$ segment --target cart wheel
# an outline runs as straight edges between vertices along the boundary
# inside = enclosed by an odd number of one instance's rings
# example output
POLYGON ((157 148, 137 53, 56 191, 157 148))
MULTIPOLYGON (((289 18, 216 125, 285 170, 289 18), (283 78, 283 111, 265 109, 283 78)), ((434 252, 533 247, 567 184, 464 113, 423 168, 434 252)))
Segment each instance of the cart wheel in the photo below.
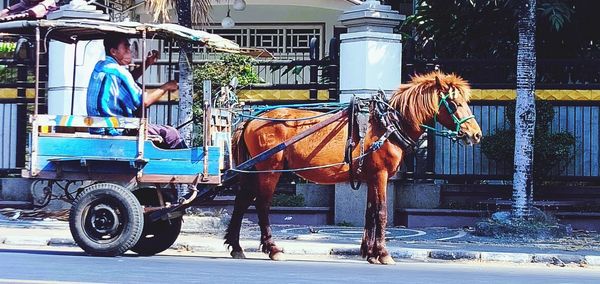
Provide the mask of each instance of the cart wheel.
POLYGON ((148 256, 159 253, 171 247, 180 233, 182 224, 182 217, 178 217, 170 220, 159 220, 151 223, 149 220, 145 220, 142 236, 131 250, 141 255, 148 256))
POLYGON ((69 217, 71 234, 78 245, 87 253, 97 256, 114 256, 121 255, 135 244, 141 236, 143 225, 143 211, 140 204, 132 193, 119 185, 107 183, 99 183, 87 187, 74 202, 69 217))
MULTIPOLYGON (((182 224, 182 216, 168 220, 160 220, 153 222, 145 218, 142 235, 136 244, 130 249, 133 251, 141 255, 148 256, 159 253, 171 247, 180 233, 182 224)), ((159 206, 159 201, 156 189, 140 189, 133 192, 140 202, 142 204, 148 206, 159 206)))

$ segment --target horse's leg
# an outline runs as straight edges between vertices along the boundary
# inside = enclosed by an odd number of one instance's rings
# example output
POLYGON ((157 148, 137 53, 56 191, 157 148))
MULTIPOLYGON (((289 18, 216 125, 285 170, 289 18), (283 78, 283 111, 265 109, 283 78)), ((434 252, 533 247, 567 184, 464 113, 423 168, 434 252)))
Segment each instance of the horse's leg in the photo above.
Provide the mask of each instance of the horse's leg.
POLYGON ((361 247, 361 255, 366 258, 369 263, 376 264, 393 264, 394 262, 389 253, 385 247, 385 229, 387 222, 387 206, 386 202, 387 172, 381 171, 372 176, 368 181, 367 200, 367 206, 365 214, 365 225, 361 247))
POLYGON ((284 260, 283 249, 277 247, 272 238, 272 233, 270 225, 269 214, 270 207, 275 189, 281 173, 268 173, 258 175, 258 183, 259 185, 255 203, 261 232, 261 245, 263 253, 268 253, 270 258, 273 260, 284 260))
POLYGON ((378 206, 376 230, 375 251, 374 249, 375 256, 378 256, 379 263, 388 265, 395 264, 395 262, 389 253, 385 246, 385 237, 387 221, 387 200, 386 195, 388 179, 388 175, 386 171, 382 173, 377 175, 376 181, 372 182, 375 184, 378 184, 377 189, 377 200, 378 206))
POLYGON ((374 252, 375 246, 377 209, 375 208, 377 205, 375 201, 377 201, 376 190, 372 181, 369 181, 367 185, 367 200, 365 216, 365 224, 361 246, 360 251, 363 258, 367 258, 368 262, 373 263, 378 263, 377 257, 375 257, 374 252))
POLYGON ((239 181, 240 188, 236 196, 234 207, 231 219, 228 226, 225 237, 225 244, 228 244, 231 249, 230 255, 234 258, 239 259, 244 259, 245 255, 239 241, 241 226, 243 217, 255 195, 255 190, 257 185, 256 180, 256 175, 249 174, 251 175, 244 175, 240 176, 240 183, 239 181))

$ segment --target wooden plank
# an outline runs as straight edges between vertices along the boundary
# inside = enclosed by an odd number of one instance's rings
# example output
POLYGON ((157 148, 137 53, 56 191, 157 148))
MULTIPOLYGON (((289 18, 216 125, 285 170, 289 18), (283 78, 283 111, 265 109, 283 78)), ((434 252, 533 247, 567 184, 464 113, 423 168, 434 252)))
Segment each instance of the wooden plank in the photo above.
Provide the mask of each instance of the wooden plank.
POLYGON ((197 182, 201 184, 213 184, 217 185, 221 183, 220 176, 209 176, 204 179, 198 180, 198 175, 171 175, 173 176, 165 175, 143 175, 139 180, 140 182, 149 183, 178 183, 189 184, 197 182))
POLYGON ((75 127, 89 127, 100 128, 107 127, 125 129, 137 129, 140 125, 140 119, 136 118, 116 117, 96 117, 72 115, 37 115, 35 119, 39 126, 52 126, 75 127))
MULTIPOLYGON (((144 169, 144 174, 153 175, 195 175, 199 174, 203 172, 204 165, 203 161, 196 161, 194 162, 190 161, 174 160, 170 161, 162 160, 150 160, 144 169)), ((208 159, 208 173, 211 175, 218 175, 220 172, 219 159, 213 160, 208 159)))
POLYGON ((128 140, 115 140, 91 138, 52 137, 47 137, 41 136, 39 139, 39 146, 38 150, 40 155, 61 157, 102 157, 125 158, 135 158, 137 155, 137 142, 128 140))
MULTIPOLYGON (((203 171, 203 160, 195 161, 173 160, 149 160, 143 170, 144 174, 161 175, 197 175, 203 171)), ((60 167, 64 173, 74 173, 98 175, 107 174, 134 174, 138 171, 132 167, 127 163, 116 161, 99 161, 90 160, 87 167, 83 167, 76 163, 62 163, 60 167)), ((52 161, 62 157, 52 156, 39 156, 34 164, 35 169, 48 172, 56 172, 58 165, 52 161)), ((209 163, 208 167, 210 175, 217 175, 220 173, 219 160, 213 157, 209 159, 209 163)))
MULTIPOLYGON (((137 141, 133 140, 111 139, 106 139, 95 137, 54 137, 40 136, 39 153, 42 155, 64 157, 100 157, 123 158, 133 158, 137 157, 137 141)), ((146 141, 146 146, 144 158, 151 159, 190 160, 199 160, 203 158, 203 149, 198 147, 185 149, 161 149, 157 147, 150 141, 146 141)), ((221 155, 221 149, 217 146, 209 146, 209 156, 217 158, 221 155)))
MULTIPOLYGON (((196 147, 184 149, 162 149, 157 147, 150 142, 146 142, 146 146, 144 156, 144 158, 151 159, 176 160, 187 160, 198 161, 204 159, 204 153, 202 147, 196 147)), ((212 158, 219 159, 221 155, 221 148, 217 146, 209 146, 208 151, 209 159, 212 158)))

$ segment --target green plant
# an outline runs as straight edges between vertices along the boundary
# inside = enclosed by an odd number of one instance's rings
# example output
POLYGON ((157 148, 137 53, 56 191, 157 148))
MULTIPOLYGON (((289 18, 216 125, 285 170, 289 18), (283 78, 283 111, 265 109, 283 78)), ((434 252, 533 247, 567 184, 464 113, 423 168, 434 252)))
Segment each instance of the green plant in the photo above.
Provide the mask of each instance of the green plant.
MULTIPOLYGON (((534 164, 533 168, 534 178, 537 183, 549 178, 552 170, 563 162, 567 162, 571 159, 573 154, 572 150, 575 143, 575 137, 568 132, 550 133, 550 127, 554 114, 554 110, 551 104, 546 101, 536 101, 536 121, 534 143, 534 164)), ((515 135, 514 127, 515 105, 512 104, 507 107, 505 114, 509 125, 508 129, 502 129, 498 130, 492 135, 482 140, 481 148, 483 153, 490 159, 500 162, 513 164, 515 135)))
MULTIPOLYGON (((418 0, 414 14, 407 17, 399 30, 403 33, 412 36, 416 44, 416 49, 427 57, 436 55, 443 58, 512 58, 516 53, 517 30, 516 26, 520 1, 510 0, 457 0, 453 1, 439 0, 418 0)), ((538 0, 538 26, 537 31, 539 40, 538 44, 548 44, 549 49, 553 49, 557 55, 564 55, 564 51, 570 50, 574 51, 578 48, 572 48, 573 43, 566 43, 563 41, 579 41, 580 38, 569 37, 569 30, 571 19, 575 17, 576 7, 580 8, 580 13, 584 14, 585 5, 579 3, 575 4, 566 0, 538 0), (558 36, 563 42, 555 40, 558 36), (559 45, 564 48, 556 49, 559 45), (568 36, 571 40, 564 40, 568 36)), ((584 45, 586 41, 581 41, 576 45, 584 45)), ((578 37, 581 33, 588 34, 578 30, 578 37)))
POLYGON ((274 194, 272 202, 272 206, 296 207, 304 207, 305 205, 305 200, 303 195, 298 195, 278 194, 274 194))
POLYGON ((12 58, 16 47, 16 43, 14 42, 6 42, 2 41, 1 43, 0 41, 0 57, 3 58, 12 58))
POLYGON ((194 84, 196 90, 202 90, 202 85, 204 80, 211 80, 213 84, 213 91, 216 87, 227 85, 235 76, 238 80, 238 86, 243 87, 251 84, 258 83, 262 81, 254 70, 255 61, 252 57, 238 54, 227 54, 222 56, 219 60, 205 63, 194 68, 194 84))
POLYGON ((204 80, 211 80, 212 84, 211 88, 214 94, 221 86, 227 86, 232 79, 236 77, 238 81, 238 88, 244 87, 256 83, 263 82, 253 68, 255 61, 252 57, 238 54, 227 54, 222 56, 219 60, 205 63, 194 67, 193 71, 194 75, 194 85, 195 95, 194 104, 192 108, 194 120, 193 141, 193 145, 202 145, 203 141, 202 128, 203 130, 203 120, 202 122, 203 112, 202 108, 203 102, 203 93, 202 89, 204 80))
POLYGON ((0 82, 5 83, 15 82, 13 81, 16 80, 17 75, 17 71, 16 68, 8 68, 10 67, 0 65, 0 82))

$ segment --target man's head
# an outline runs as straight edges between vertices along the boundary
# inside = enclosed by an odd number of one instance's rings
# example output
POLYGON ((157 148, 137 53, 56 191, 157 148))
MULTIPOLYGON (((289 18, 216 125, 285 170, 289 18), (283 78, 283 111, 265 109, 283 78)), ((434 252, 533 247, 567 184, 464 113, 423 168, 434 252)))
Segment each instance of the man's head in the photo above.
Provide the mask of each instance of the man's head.
POLYGON ((122 34, 113 33, 106 36, 104 40, 104 44, 106 55, 112 57, 116 60, 119 65, 127 65, 131 64, 132 60, 132 55, 128 38, 122 34))

